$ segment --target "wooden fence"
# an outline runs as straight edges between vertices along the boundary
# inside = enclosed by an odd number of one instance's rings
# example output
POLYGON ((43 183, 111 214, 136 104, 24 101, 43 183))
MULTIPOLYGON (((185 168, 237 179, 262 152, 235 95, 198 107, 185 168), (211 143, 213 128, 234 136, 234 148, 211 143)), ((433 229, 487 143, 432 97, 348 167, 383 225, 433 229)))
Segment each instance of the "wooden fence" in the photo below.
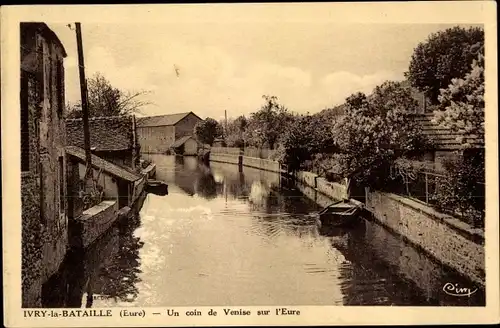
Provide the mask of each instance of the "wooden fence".
POLYGON ((273 159, 275 154, 276 154, 276 150, 267 149, 253 148, 245 148, 244 151, 244 156, 250 157, 254 157, 264 159, 273 159))
POLYGON ((211 147, 211 153, 216 154, 223 154, 242 155, 244 156, 265 159, 273 159, 276 153, 276 150, 267 149, 263 148, 262 149, 258 148, 248 148, 242 149, 234 147, 211 147))
POLYGON ((236 147, 211 147, 210 152, 214 154, 223 154, 242 155, 242 153, 243 153, 241 149, 236 147))

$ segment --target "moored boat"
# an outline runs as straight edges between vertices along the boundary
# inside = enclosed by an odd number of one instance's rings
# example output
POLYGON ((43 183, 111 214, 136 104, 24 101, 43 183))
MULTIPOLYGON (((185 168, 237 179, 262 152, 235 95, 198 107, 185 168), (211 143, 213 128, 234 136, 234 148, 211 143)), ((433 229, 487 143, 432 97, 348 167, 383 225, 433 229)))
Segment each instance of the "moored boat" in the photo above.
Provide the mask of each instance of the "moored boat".
POLYGON ((338 227, 348 226, 356 222, 359 213, 361 209, 360 206, 356 205, 352 203, 348 200, 343 200, 334 203, 326 207, 321 211, 318 214, 321 225, 333 226, 338 227))
POLYGON ((168 186, 165 182, 157 180, 148 180, 146 184, 146 191, 150 193, 154 193, 154 194, 163 196, 168 194, 168 186))

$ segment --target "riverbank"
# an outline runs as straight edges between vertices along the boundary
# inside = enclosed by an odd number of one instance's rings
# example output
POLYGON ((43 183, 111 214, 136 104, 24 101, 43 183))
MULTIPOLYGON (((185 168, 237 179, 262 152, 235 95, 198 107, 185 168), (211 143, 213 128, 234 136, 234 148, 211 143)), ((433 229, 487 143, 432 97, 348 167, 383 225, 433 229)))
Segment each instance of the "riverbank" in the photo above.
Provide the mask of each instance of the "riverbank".
MULTIPOLYGON (((484 234, 479 229, 475 229, 462 222, 448 215, 440 213, 418 201, 393 194, 365 189, 365 209, 370 213, 374 220, 392 232, 401 236, 411 244, 420 249, 433 259, 457 272, 482 287, 485 286, 484 234)), ((318 193, 330 200, 339 200, 347 197, 347 188, 343 184, 329 182, 325 179, 311 172, 299 171, 292 177, 297 181, 311 188, 316 192, 311 194, 314 200, 318 198, 318 193)), ((239 165, 240 170, 245 166, 273 172, 284 173, 279 162, 257 158, 253 158, 236 154, 210 154, 210 161, 239 165)))

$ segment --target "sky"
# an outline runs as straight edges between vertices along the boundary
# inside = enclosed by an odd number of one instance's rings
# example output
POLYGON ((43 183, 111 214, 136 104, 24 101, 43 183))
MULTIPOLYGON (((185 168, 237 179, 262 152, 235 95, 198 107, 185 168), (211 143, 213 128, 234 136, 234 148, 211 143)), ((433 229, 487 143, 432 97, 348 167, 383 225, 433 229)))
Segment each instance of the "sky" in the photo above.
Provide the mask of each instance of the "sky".
MULTIPOLYGON (((373 24, 302 21, 205 21, 187 20, 168 23, 159 22, 135 24, 129 23, 82 23, 82 31, 86 73, 88 78, 98 71, 117 88, 132 91, 150 91, 142 99, 152 103, 141 109, 141 115, 159 115, 192 111, 201 117, 223 118, 225 109, 229 118, 246 115, 259 109, 263 102, 262 95, 273 95, 291 111, 299 113, 315 113, 325 108, 340 104, 351 94, 358 91, 369 93, 377 85, 387 80, 403 80, 415 47, 432 33, 454 25, 432 24, 373 24)), ((60 38, 68 55, 65 61, 66 101, 74 103, 80 100, 79 80, 75 31, 62 23, 49 25, 60 38)))

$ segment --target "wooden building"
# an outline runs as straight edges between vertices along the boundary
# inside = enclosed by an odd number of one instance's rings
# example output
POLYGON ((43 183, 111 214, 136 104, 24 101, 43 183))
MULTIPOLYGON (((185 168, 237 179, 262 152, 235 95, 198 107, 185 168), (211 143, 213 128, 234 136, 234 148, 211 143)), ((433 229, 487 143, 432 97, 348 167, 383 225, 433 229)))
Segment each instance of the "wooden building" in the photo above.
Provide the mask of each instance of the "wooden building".
POLYGON ((145 181, 145 177, 121 166, 115 164, 95 155, 91 156, 92 166, 93 189, 99 194, 99 200, 89 206, 85 206, 85 202, 80 195, 90 190, 85 183, 85 176, 88 166, 86 162, 85 149, 73 146, 67 146, 66 150, 68 158, 68 191, 69 197, 75 200, 71 205, 69 220, 70 224, 70 247, 87 247, 108 230, 117 218, 118 211, 128 212, 143 192, 145 181))
MULTIPOLYGON (((176 154, 187 156, 196 156, 198 153, 198 149, 200 149, 204 145, 198 141, 192 136, 186 136, 179 139, 178 139, 172 144, 170 148, 172 148, 176 154)), ((206 145, 206 146, 208 150, 210 146, 206 145)))
POLYGON ((141 152, 146 153, 166 153, 176 141, 183 137, 194 135, 194 126, 203 119, 192 112, 184 113, 137 118, 137 134, 141 152))

